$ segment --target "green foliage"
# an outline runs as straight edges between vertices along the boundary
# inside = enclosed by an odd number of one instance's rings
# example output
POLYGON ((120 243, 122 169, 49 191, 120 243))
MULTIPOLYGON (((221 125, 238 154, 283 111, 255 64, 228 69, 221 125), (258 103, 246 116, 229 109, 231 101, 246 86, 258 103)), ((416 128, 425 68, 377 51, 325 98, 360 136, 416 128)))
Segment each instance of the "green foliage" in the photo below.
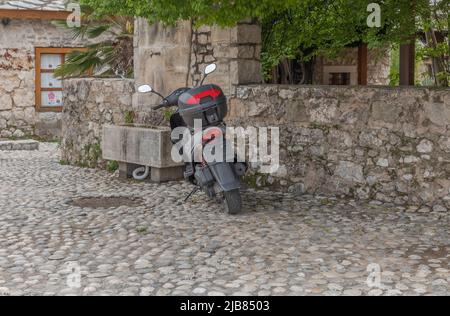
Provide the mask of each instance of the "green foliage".
MULTIPOLYGON (((133 76, 133 46, 134 22, 132 17, 110 16, 99 17, 89 6, 82 6, 83 19, 82 26, 78 28, 70 28, 74 39, 90 40, 96 43, 85 46, 88 49, 81 51, 75 51, 69 54, 66 62, 55 71, 56 77, 77 77, 89 75, 93 73, 98 76, 111 77, 119 76, 129 78, 133 76), (106 36, 106 40, 102 39, 102 36, 106 36)), ((53 23, 62 28, 67 28, 66 21, 57 21, 53 23)))
MULTIPOLYGON (((230 26, 249 17, 259 20, 263 27, 263 49, 262 60, 266 78, 272 68, 285 58, 294 58, 300 61, 308 61, 315 56, 322 55, 334 58, 344 47, 356 45, 363 42, 368 43, 370 48, 409 42, 412 36, 420 32, 448 30, 449 23, 449 0, 385 0, 381 1, 367 0, 188 0, 81 0, 82 3, 94 7, 98 16, 119 15, 145 17, 151 22, 160 21, 167 24, 175 24, 179 19, 187 20, 192 19, 196 26, 216 24, 222 26, 230 26), (366 10, 369 3, 380 3, 382 16, 381 28, 368 28, 367 19, 370 13, 366 10)), ((440 60, 447 60, 447 65, 442 65, 443 71, 448 73, 448 41, 446 43, 433 45, 427 44, 429 49, 424 56, 437 55, 440 60)))
POLYGON ((142 226, 140 226, 136 228, 136 232, 139 234, 144 235, 148 234, 148 227, 142 226))
POLYGON ((81 0, 81 3, 95 8, 96 15, 102 17, 110 15, 138 16, 147 18, 151 22, 161 21, 167 24, 174 24, 179 20, 184 20, 195 19, 197 25, 209 25, 216 24, 222 26, 230 26, 249 17, 254 17, 258 18, 282 11, 289 8, 297 6, 299 2, 304 2, 297 0, 285 0, 281 1, 275 0, 191 0, 183 0, 81 0))
POLYGON ((163 109, 163 114, 165 121, 170 122, 170 120, 171 116, 176 112, 172 109, 163 109))
POLYGON ((247 186, 247 187, 255 189, 260 189, 268 185, 268 175, 266 174, 262 174, 257 172, 255 173, 248 173, 242 178, 243 184, 244 182, 247 186))
POLYGON ((449 43, 447 42, 443 42, 441 43, 437 43, 435 47, 425 46, 419 46, 416 50, 418 60, 434 59, 442 63, 442 69, 435 74, 435 79, 439 82, 450 82, 450 63, 448 58, 450 50, 449 43))
POLYGON ((360 42, 364 34, 361 31, 368 15, 366 11, 366 1, 315 1, 308 0, 304 1, 298 1, 297 5, 274 15, 263 16, 263 42, 266 61, 272 60, 274 66, 278 58, 294 58, 306 62, 316 55, 326 55, 330 57, 336 56, 343 47, 360 42))
POLYGON ((60 160, 59 163, 60 165, 65 166, 69 165, 69 162, 65 160, 60 160))
POLYGON ((124 120, 126 124, 132 124, 134 123, 135 115, 134 111, 125 111, 124 114, 124 120))
POLYGON ((101 145, 97 143, 92 146, 91 154, 90 156, 93 162, 96 162, 101 158, 102 154, 102 150, 101 145))
POLYGON ((102 149, 100 144, 98 143, 94 143, 96 144, 86 144, 84 147, 84 151, 83 160, 84 160, 80 165, 92 166, 92 167, 96 166, 99 160, 102 156, 102 149))
POLYGON ((108 161, 106 165, 106 169, 108 172, 113 173, 119 169, 119 163, 116 161, 108 161))
POLYGON ((389 77, 390 82, 389 83, 390 86, 398 86, 400 82, 400 74, 399 53, 399 45, 393 45, 393 46, 391 50, 391 63, 389 77))

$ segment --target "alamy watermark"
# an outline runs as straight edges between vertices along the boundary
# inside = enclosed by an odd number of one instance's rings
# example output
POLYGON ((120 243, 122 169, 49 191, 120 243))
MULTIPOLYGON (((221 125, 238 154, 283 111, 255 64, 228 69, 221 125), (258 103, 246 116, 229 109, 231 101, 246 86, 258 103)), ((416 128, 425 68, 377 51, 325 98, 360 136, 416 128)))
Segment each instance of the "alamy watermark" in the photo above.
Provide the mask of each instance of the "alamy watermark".
POLYGON ((382 270, 380 265, 375 263, 373 263, 369 265, 368 264, 367 271, 369 274, 367 280, 367 286, 370 288, 380 289, 382 286, 382 270))
POLYGON ((370 3, 367 7, 367 12, 371 12, 367 19, 367 23, 368 27, 373 28, 380 28, 381 26, 381 8, 379 4, 375 3, 370 3))
POLYGON ((69 273, 67 277, 66 282, 67 287, 71 288, 72 289, 80 289, 81 287, 81 269, 80 265, 76 262, 68 262, 66 267, 66 271, 70 272, 69 273))
POLYGON ((232 163, 241 162, 241 163, 248 162, 259 168, 259 172, 269 174, 276 173, 280 167, 280 132, 279 127, 210 127, 203 130, 202 120, 195 120, 193 131, 186 127, 177 127, 172 132, 172 140, 176 141, 171 153, 173 161, 179 163, 189 163, 193 162, 210 164, 224 162, 232 163))
POLYGON ((10 290, 9 289, 9 288, 4 287, 0 287, 0 297, 5 296, 10 296, 11 294, 10 290))
POLYGON ((67 6, 67 11, 71 12, 67 18, 66 23, 67 21, 67 26, 70 28, 77 28, 81 27, 81 8, 79 4, 75 3, 69 3, 67 6))

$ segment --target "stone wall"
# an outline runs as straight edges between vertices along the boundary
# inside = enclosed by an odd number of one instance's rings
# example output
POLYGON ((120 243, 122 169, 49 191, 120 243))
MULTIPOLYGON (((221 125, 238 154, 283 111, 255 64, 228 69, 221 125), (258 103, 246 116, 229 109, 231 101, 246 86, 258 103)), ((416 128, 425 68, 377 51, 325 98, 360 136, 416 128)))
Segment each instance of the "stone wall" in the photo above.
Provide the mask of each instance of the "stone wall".
MULTIPOLYGON (((135 41, 135 68, 136 81, 89 79, 75 79, 64 82, 66 108, 63 114, 63 159, 69 163, 88 166, 102 165, 100 148, 101 128, 103 124, 134 123, 150 125, 166 125, 169 113, 150 111, 148 106, 160 101, 151 96, 135 94, 135 84, 150 83, 156 90, 165 93, 182 86, 189 85, 198 80, 201 68, 211 61, 218 62, 219 68, 212 81, 223 86, 230 97, 228 123, 233 126, 268 126, 281 127, 281 167, 277 173, 270 175, 260 174, 258 169, 253 169, 247 180, 253 184, 289 191, 298 194, 309 193, 365 199, 410 206, 412 210, 429 211, 450 209, 450 89, 372 87, 292 86, 243 85, 243 83, 260 80, 259 64, 257 58, 260 42, 258 26, 250 22, 231 29, 219 29, 209 28, 194 30, 188 22, 183 22, 172 28, 155 25, 149 27, 144 20, 138 20, 135 41)), ((374 83, 379 78, 375 74, 371 79, 374 83)))
POLYGON ((134 80, 110 79, 102 79, 91 78, 87 79, 75 79, 65 80, 63 84, 64 88, 64 98, 65 106, 62 115, 62 162, 74 165, 90 167, 95 167, 103 164, 101 149, 102 127, 105 124, 121 124, 130 123, 134 118, 134 114, 132 111, 132 98, 134 91, 134 80))
POLYGON ((0 23, 0 137, 6 138, 13 137, 21 137, 27 135, 34 135, 46 137, 60 136, 61 123, 60 119, 61 113, 40 113, 35 111, 35 47, 80 47, 86 45, 88 41, 74 40, 70 31, 56 27, 50 21, 30 20, 13 20, 7 25, 0 23))
POLYGON ((366 87, 286 86, 240 86, 237 92, 238 97, 230 101, 229 124, 235 126, 280 126, 281 141, 281 167, 277 174, 271 175, 258 174, 258 170, 253 170, 254 183, 276 187, 299 194, 309 193, 344 196, 410 205, 413 210, 428 211, 433 208, 440 210, 450 207, 450 89, 366 87))
POLYGON ((135 85, 150 83, 156 91, 166 94, 180 87, 195 85, 200 79, 205 66, 213 62, 218 63, 218 68, 210 81, 221 86, 228 95, 234 95, 239 84, 261 82, 261 75, 259 58, 261 47, 261 37, 260 26, 252 21, 245 21, 233 28, 205 27, 196 30, 189 22, 180 22, 174 27, 166 27, 159 24, 149 26, 145 19, 136 19, 135 52, 135 81, 92 79, 71 79, 64 82, 64 98, 65 106, 62 119, 62 159, 65 163, 92 167, 104 165, 100 151, 101 130, 104 124, 133 124, 149 126, 168 126, 171 110, 152 111, 150 106, 161 102, 158 98, 151 94, 139 94, 134 92, 135 85))
MULTIPOLYGON (((414 210, 429 211, 433 209, 444 210, 450 207, 450 89, 366 87, 296 86, 275 86, 255 85, 237 87, 237 97, 230 99, 227 123, 234 127, 263 126, 280 127, 281 167, 276 174, 261 174, 257 168, 252 169, 247 180, 251 184, 270 187, 299 194, 308 193, 379 201, 402 205, 409 205, 414 210)), ((101 132, 103 124, 146 124, 152 126, 168 125, 167 120, 160 111, 138 111, 131 105, 134 91, 134 80, 108 79, 71 79, 64 82, 66 108, 63 112, 63 127, 62 158, 64 162, 76 165, 93 167, 104 166, 105 162, 101 159, 101 132)))
POLYGON ((255 21, 249 20, 238 23, 236 27, 232 28, 208 27, 204 27, 192 30, 192 44, 190 77, 191 85, 195 86, 199 84, 203 76, 203 71, 208 64, 215 63, 218 65, 217 70, 211 78, 212 81, 224 88, 224 92, 228 95, 234 95, 236 86, 240 84, 257 83, 262 82, 260 58, 261 52, 261 28, 255 21))
POLYGON ((34 66, 33 62, 34 58, 29 51, 20 51, 17 49, 0 49, 0 137, 6 138, 11 137, 22 137, 25 133, 29 134, 33 134, 33 127, 36 122, 36 114, 34 110, 34 76, 33 72, 34 66))
MULTIPOLYGON (((194 28, 189 21, 182 21, 172 28, 159 24, 149 25, 145 19, 137 19, 135 30, 135 74, 136 84, 150 84, 158 91, 163 94, 167 94, 180 87, 196 85, 201 78, 204 68, 209 64, 215 62, 218 66, 217 71, 211 76, 210 81, 221 86, 227 95, 234 95, 238 85, 262 82, 260 59, 261 43, 261 27, 253 21, 245 21, 232 28, 208 27, 194 28)), ((151 95, 135 94, 134 106, 137 111, 142 110, 150 104, 156 104, 159 100, 151 95)))

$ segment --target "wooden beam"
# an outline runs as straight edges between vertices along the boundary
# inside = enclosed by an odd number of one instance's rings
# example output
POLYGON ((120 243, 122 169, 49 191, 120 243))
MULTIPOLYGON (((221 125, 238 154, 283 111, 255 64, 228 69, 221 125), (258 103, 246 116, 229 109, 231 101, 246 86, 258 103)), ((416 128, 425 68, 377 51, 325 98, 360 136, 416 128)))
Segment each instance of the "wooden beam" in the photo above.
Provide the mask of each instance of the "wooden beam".
POLYGON ((0 9, 0 18, 19 19, 27 19, 50 20, 66 20, 72 12, 64 11, 56 11, 34 10, 10 9, 0 9))
POLYGON ((358 48, 358 85, 367 85, 368 83, 368 48, 367 44, 361 44, 358 48))
POLYGON ((61 54, 61 63, 63 64, 65 60, 65 55, 71 52, 76 51, 86 51, 87 49, 82 47, 78 48, 69 48, 65 47, 59 48, 51 47, 53 48, 45 47, 36 47, 35 50, 35 104, 37 112, 61 112, 64 107, 48 107, 42 106, 42 98, 41 91, 63 91, 63 88, 42 88, 41 81, 41 75, 43 72, 50 73, 55 70, 47 71, 41 69, 41 54, 61 54))
POLYGON ((415 86, 415 41, 413 40, 409 43, 400 45, 400 86, 415 86))

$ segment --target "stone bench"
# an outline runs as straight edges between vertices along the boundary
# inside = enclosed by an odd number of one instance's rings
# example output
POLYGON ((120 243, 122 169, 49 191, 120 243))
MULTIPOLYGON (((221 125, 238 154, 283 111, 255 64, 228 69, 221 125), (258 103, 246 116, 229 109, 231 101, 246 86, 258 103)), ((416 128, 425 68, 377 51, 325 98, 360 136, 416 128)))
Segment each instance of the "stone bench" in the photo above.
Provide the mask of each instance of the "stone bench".
POLYGON ((30 150, 28 151, 35 150, 39 150, 39 142, 32 140, 15 140, 17 141, 11 140, 0 140, 0 150, 5 151, 23 151, 30 150))
POLYGON ((155 182, 163 182, 183 179, 183 168, 184 164, 176 163, 171 158, 172 143, 170 139, 171 129, 162 127, 128 126, 118 126, 111 125, 103 127, 102 147, 103 159, 119 162, 119 173, 121 178, 128 178, 132 176, 132 172, 138 167, 143 166, 147 166, 151 168, 151 180, 155 182))

